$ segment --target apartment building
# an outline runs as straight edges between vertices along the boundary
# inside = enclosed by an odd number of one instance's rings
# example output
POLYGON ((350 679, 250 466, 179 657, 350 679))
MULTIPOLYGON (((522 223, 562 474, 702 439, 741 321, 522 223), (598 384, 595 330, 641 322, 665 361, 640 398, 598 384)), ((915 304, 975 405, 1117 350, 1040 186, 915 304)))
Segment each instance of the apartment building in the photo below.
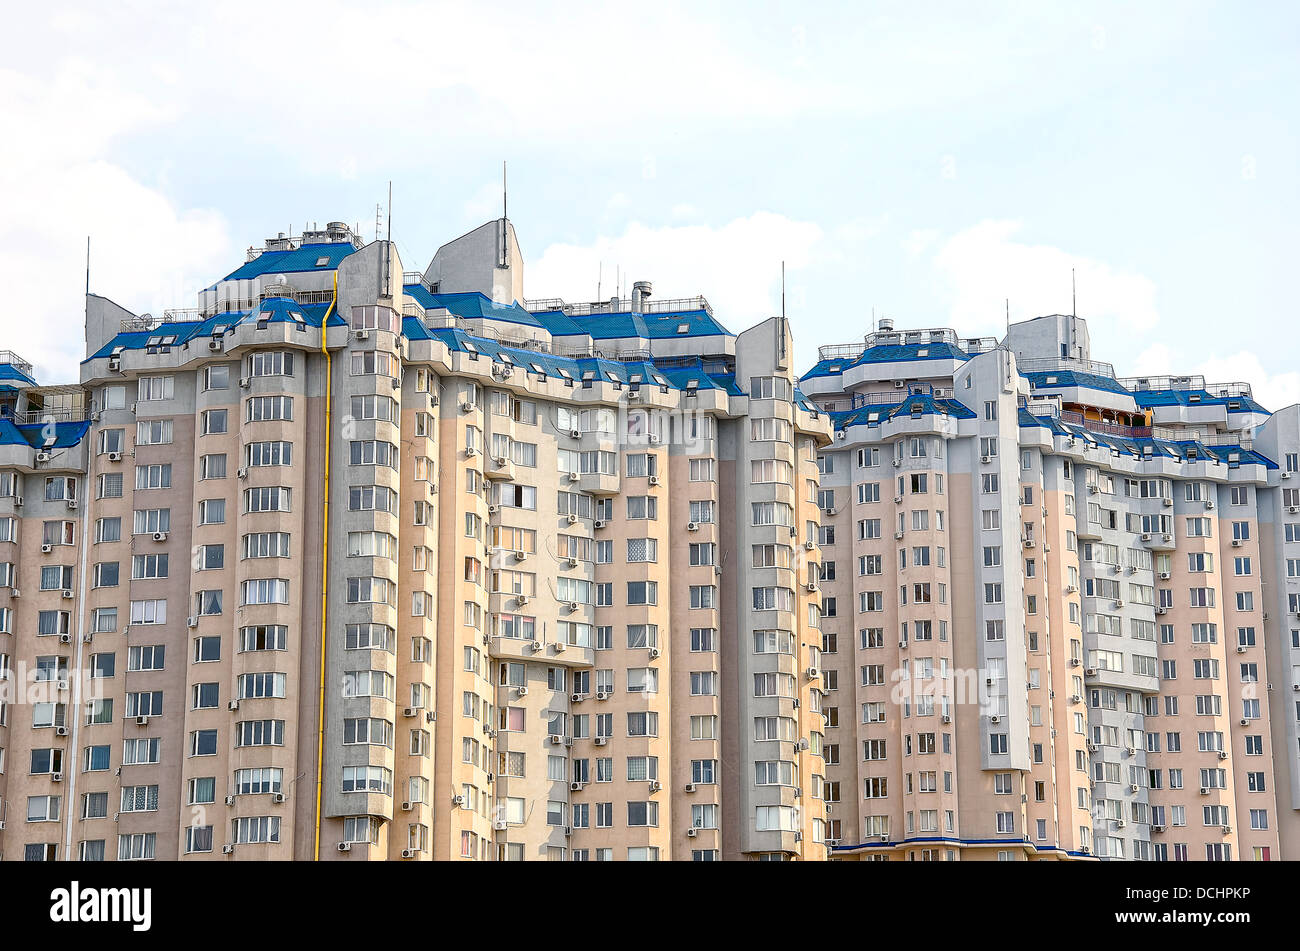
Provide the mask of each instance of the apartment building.
POLYGON ((1295 856, 1300 629, 1300 491, 1289 488, 1297 466, 1297 408, 1269 414, 1242 383, 1211 384, 1196 376, 1117 379, 1111 365, 1093 360, 1086 321, 1058 314, 1010 326, 1005 340, 960 338, 950 329, 897 330, 886 320, 860 344, 826 346, 799 386, 834 421, 834 442, 820 456, 823 672, 827 684, 826 785, 833 856, 844 860, 1266 860, 1295 856))
POLYGON ((499 218, 441 247, 423 271, 407 271, 390 241, 363 243, 342 223, 271 239, 199 295, 196 307, 151 317, 90 294, 80 385, 41 388, 21 357, 0 354, 0 686, 0 855, 9 860, 826 860, 819 563, 818 453, 832 441, 830 421, 796 389, 788 322, 778 317, 733 335, 703 298, 659 301, 645 281, 628 298, 577 304, 524 297, 522 256, 512 223, 499 218))
POLYGON ((1265 860, 1300 856, 1300 489, 1300 406, 1267 412, 1244 383, 1214 384, 1194 376, 1121 379, 1093 356, 1086 321, 1058 314, 1010 326, 1003 341, 882 323, 860 342, 822 347, 816 366, 797 377, 789 322, 777 317, 733 335, 702 297, 660 300, 640 281, 629 298, 579 303, 526 297, 519 239, 503 217, 440 247, 422 271, 407 271, 390 241, 362 242, 343 223, 269 239, 188 308, 152 317, 88 295, 81 381, 45 387, 17 354, 0 352, 0 858, 12 860, 1113 860, 1265 860))

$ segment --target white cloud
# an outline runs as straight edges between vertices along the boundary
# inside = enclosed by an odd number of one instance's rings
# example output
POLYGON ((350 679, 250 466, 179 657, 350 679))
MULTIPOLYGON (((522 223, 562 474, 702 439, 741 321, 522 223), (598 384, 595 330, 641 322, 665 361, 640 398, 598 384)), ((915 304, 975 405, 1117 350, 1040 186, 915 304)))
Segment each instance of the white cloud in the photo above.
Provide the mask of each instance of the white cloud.
POLYGON ((701 224, 653 228, 634 222, 619 236, 601 236, 588 245, 554 244, 525 266, 529 297, 562 297, 571 301, 595 300, 598 269, 603 265, 602 298, 613 296, 615 266, 619 268, 627 290, 635 280, 651 280, 656 298, 677 298, 704 294, 712 304, 719 319, 735 333, 779 312, 781 260, 786 262, 787 280, 808 264, 824 234, 819 226, 764 211, 715 228, 701 224))
POLYGON ((70 62, 46 82, 0 70, 0 111, 9 141, 24 146, 10 149, 0 170, 0 285, 6 288, 7 321, 5 344, 36 364, 39 382, 75 382, 85 345, 81 338, 86 236, 92 236, 91 290, 112 298, 131 310, 152 312, 192 303, 191 294, 231 259, 231 245, 222 216, 204 209, 178 209, 158 190, 144 184, 105 158, 114 137, 167 119, 168 110, 118 87, 111 76, 79 62, 70 62))
MULTIPOLYGON (((1088 320, 1091 336, 1113 345, 1155 326, 1159 320, 1155 284, 1145 276, 1117 269, 1104 262, 1071 253, 1059 247, 1029 243, 1015 239, 1023 224, 1015 221, 985 220, 942 241, 930 261, 950 310, 950 325, 1000 336, 1005 327, 1007 298, 1013 322, 1046 314, 1071 312, 1071 268, 1075 270, 1079 295, 1078 315, 1088 320)), ((915 233, 907 250, 924 252, 929 244, 927 233, 915 233)))

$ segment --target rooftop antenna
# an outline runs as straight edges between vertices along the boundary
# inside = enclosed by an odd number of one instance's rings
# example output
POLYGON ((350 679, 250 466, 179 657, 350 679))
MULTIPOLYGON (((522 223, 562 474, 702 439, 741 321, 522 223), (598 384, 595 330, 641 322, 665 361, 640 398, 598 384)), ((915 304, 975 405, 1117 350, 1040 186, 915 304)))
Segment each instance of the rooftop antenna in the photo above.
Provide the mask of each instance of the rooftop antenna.
POLYGON ((375 223, 374 240, 378 242, 378 237, 380 232, 381 220, 381 207, 379 203, 376 203, 375 223))
POLYGON ((1075 268, 1072 267, 1072 317, 1077 317, 1077 297, 1075 275, 1075 268))
POLYGON ((597 294, 595 300, 599 301, 601 299, 601 295, 603 275, 603 260, 598 263, 598 283, 597 294))
POLYGON ((503 219, 508 219, 508 195, 507 172, 507 164, 504 159, 502 164, 503 192, 503 219))
POLYGON ((86 267, 85 271, 86 295, 89 296, 90 276, 90 247, 91 239, 88 234, 86 249, 86 267))
POLYGON ((1009 308, 1009 296, 1006 300, 1006 333, 1009 338, 1010 319, 1009 308))
POLYGON ((785 273, 785 263, 782 259, 781 266, 781 315, 783 323, 786 319, 786 296, 785 273))
POLYGON ((385 231, 387 240, 391 243, 391 214, 392 192, 392 183, 389 179, 388 188, 388 202, 386 230, 385 231))

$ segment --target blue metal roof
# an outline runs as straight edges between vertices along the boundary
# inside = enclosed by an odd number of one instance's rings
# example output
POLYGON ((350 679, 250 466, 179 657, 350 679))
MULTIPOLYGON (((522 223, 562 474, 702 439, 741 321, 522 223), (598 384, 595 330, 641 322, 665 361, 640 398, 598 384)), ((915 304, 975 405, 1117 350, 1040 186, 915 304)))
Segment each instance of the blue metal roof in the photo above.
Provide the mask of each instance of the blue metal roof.
POLYGON ((1092 445, 1138 458, 1153 456, 1176 459, 1181 461, 1218 460, 1232 468, 1255 464, 1262 465, 1267 469, 1278 469, 1277 463, 1258 452, 1235 445, 1207 445, 1196 440, 1171 441, 1147 437, 1126 437, 1094 432, 1083 426, 1064 422, 1053 416, 1037 416, 1022 407, 1019 412, 1019 425, 1024 428, 1038 426, 1049 429, 1052 433, 1085 440, 1092 445))
POLYGON ((834 429, 843 429, 848 426, 862 424, 877 426, 888 419, 918 415, 944 415, 962 419, 976 418, 976 414, 962 403, 954 399, 937 399, 929 394, 912 394, 898 403, 882 404, 871 404, 846 411, 834 411, 829 413, 834 429))
POLYGON ((711 374, 705 371, 701 362, 694 366, 662 368, 648 362, 625 362, 593 357, 585 358, 568 358, 529 349, 503 346, 500 342, 448 328, 428 329, 417 317, 404 317, 403 330, 409 340, 437 340, 456 352, 479 354, 495 362, 508 362, 501 358, 508 355, 509 362, 524 372, 543 372, 550 376, 563 378, 565 373, 578 384, 589 374, 593 380, 627 385, 636 382, 649 386, 667 385, 680 390, 690 389, 693 382, 695 389, 722 389, 737 395, 742 395, 733 378, 723 374, 711 374), (638 374, 641 378, 638 382, 631 379, 638 374))
POLYGON ((1218 405, 1229 406, 1229 412, 1250 413, 1270 413, 1266 409, 1252 398, 1247 396, 1229 396, 1215 395, 1206 390, 1133 390, 1133 397, 1139 406, 1146 407, 1182 405, 1186 406, 1199 405, 1218 405))
POLYGON ((7 364, 0 364, 0 381, 24 383, 31 385, 35 385, 35 380, 20 370, 15 365, 7 364))
MULTIPOLYGON (((306 326, 319 328, 330 308, 329 303, 300 304, 289 298, 276 297, 263 300, 257 310, 221 313, 202 320, 165 323, 151 330, 118 333, 84 362, 109 356, 119 348, 130 350, 147 349, 149 339, 164 336, 175 336, 177 341, 169 346, 183 347, 193 340, 211 337, 223 324, 227 330, 248 321, 274 323, 301 323, 306 326)), ((328 326, 346 326, 346 321, 336 311, 330 315, 328 326)))
POLYGON ((595 339, 628 338, 659 339, 696 336, 733 336, 728 330, 704 309, 686 311, 644 314, 627 312, 571 316, 558 311, 541 311, 533 313, 539 323, 556 336, 586 334, 595 339))
POLYGON ((1109 377, 1067 369, 1036 371, 1021 373, 1030 383, 1034 390, 1049 390, 1072 387, 1080 387, 1128 395, 1133 395, 1116 380, 1109 377))
POLYGON ((543 326, 538 319, 517 303, 501 304, 493 301, 481 292, 432 293, 422 283, 404 286, 404 293, 411 297, 425 309, 444 308, 457 316, 468 319, 488 319, 538 327, 543 326))
POLYGON ((26 445, 37 449, 54 448, 65 448, 76 445, 85 437, 91 426, 91 420, 55 423, 55 440, 50 446, 46 446, 47 424, 41 423, 25 424, 15 424, 7 419, 0 419, 0 445, 26 445))
POLYGON ((927 341, 916 343, 881 345, 866 349, 856 357, 851 358, 845 357, 818 361, 801 379, 836 375, 852 367, 870 363, 907 362, 929 360, 947 360, 963 362, 969 359, 970 355, 946 341, 927 341))
POLYGON ((356 252, 350 242, 339 243, 332 242, 301 245, 298 249, 282 251, 266 251, 229 274, 223 279, 228 281, 249 279, 268 274, 335 270, 341 261, 356 252))

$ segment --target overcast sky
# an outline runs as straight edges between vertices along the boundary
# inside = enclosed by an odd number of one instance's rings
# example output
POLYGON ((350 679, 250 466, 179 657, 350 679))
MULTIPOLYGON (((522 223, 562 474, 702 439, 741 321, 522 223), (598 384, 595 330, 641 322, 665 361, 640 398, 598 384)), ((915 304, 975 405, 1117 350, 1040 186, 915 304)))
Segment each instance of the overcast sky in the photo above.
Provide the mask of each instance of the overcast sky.
POLYGON ((247 246, 310 221, 357 221, 367 241, 393 181, 393 233, 406 267, 423 268, 439 244, 500 213, 500 161, 510 161, 509 209, 523 245, 528 296, 594 299, 601 261, 607 297, 618 273, 654 282, 656 297, 706 295, 733 332, 779 310, 781 259, 801 372, 822 343, 861 340, 875 312, 908 327, 954 326, 962 336, 1001 333, 1008 297, 1013 319, 1070 310, 1070 268, 1078 272, 1078 313, 1090 320, 1095 355, 1125 372, 1203 372, 1217 381, 1248 379, 1269 408, 1300 400, 1295 321, 1300 8, 1293 4, 921 4, 383 4, 308 3, 28 4, 9 10, 0 44, 0 282, 6 291, 3 347, 37 363, 43 383, 75 380, 80 357, 85 238, 92 235, 91 289, 141 313, 194 304, 195 292, 240 264, 247 246))

